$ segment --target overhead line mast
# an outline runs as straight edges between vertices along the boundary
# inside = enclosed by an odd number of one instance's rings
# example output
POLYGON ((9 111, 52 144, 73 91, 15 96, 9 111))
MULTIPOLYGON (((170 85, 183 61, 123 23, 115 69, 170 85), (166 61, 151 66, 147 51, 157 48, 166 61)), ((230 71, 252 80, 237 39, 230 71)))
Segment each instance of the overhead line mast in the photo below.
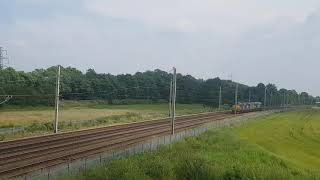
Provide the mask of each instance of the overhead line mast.
POLYGON ((238 83, 236 83, 235 96, 235 111, 234 109, 236 115, 237 113, 238 99, 238 83))
POLYGON ((222 88, 220 85, 219 92, 219 111, 221 109, 222 99, 222 88))
POLYGON ((59 113, 59 106, 60 90, 60 77, 61 69, 59 64, 57 68, 56 86, 55 107, 55 118, 54 129, 54 133, 58 133, 58 129, 59 113))
POLYGON ((170 88, 170 99, 169 103, 171 111, 170 110, 171 120, 171 134, 175 134, 175 127, 176 111, 176 88, 177 80, 176 69, 174 66, 173 70, 173 74, 171 83, 170 88))
POLYGON ((4 69, 5 64, 4 66, 5 61, 6 59, 8 64, 9 62, 8 58, 4 56, 4 54, 7 55, 7 50, 3 50, 5 49, 2 47, 0 47, 0 70, 4 69))

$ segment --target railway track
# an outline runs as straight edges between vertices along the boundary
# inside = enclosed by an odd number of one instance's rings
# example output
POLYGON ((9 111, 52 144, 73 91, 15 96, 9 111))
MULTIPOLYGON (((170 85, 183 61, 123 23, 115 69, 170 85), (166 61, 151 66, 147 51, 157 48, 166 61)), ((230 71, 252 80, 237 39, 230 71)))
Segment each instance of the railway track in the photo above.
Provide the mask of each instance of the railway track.
MULTIPOLYGON (((162 119, 150 121, 104 127, 56 134, 26 138, 11 141, 1 142, 0 145, 0 179, 5 179, 20 176, 41 169, 69 162, 74 160, 99 154, 100 153, 118 148, 125 147, 142 142, 152 137, 168 134, 171 132, 170 119, 162 119)), ((223 119, 234 116, 225 112, 218 112, 214 113, 207 113, 203 114, 177 117, 176 122, 176 132, 182 131, 189 128, 196 127, 209 122, 222 120, 223 119)))

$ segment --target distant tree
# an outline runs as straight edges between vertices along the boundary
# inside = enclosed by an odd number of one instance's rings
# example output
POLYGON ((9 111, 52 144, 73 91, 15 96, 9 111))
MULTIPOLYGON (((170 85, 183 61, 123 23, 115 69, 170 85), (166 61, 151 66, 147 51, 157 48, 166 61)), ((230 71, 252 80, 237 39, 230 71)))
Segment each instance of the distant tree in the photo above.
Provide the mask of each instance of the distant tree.
MULTIPOLYGON (((104 100, 111 104, 116 100, 134 99, 139 100, 149 100, 149 102, 160 101, 168 101, 169 97, 169 90, 172 74, 166 72, 158 69, 153 71, 139 72, 132 74, 126 74, 114 75, 101 73, 97 73, 94 69, 89 69, 84 73, 72 67, 61 68, 61 98, 69 100, 84 100, 93 99, 104 100)), ((55 66, 45 69, 37 69, 31 72, 16 71, 13 67, 0 70, 0 95, 7 95, 12 94, 17 95, 29 95, 27 96, 16 96, 8 103, 18 105, 54 105, 54 100, 55 86, 57 67, 55 66)), ((190 75, 177 74, 177 103, 200 103, 211 106, 217 106, 219 101, 219 88, 222 87, 222 98, 223 104, 233 104, 235 100, 235 93, 236 83, 229 80, 223 80, 216 78, 205 80, 195 78, 190 75)), ((249 101, 249 89, 251 96, 251 101, 264 101, 264 91, 267 86, 268 104, 275 106, 283 104, 284 102, 294 104, 304 104, 319 100, 311 96, 305 92, 299 94, 294 90, 278 89, 274 84, 265 85, 260 83, 255 87, 250 87, 239 83, 238 96, 239 102, 249 101)))

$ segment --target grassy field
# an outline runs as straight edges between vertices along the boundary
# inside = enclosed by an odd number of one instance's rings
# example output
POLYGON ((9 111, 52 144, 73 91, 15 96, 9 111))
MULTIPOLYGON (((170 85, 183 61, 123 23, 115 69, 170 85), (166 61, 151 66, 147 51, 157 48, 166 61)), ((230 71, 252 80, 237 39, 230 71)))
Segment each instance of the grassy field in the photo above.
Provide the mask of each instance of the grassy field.
POLYGON ((238 127, 213 130, 202 135, 196 138, 190 138, 172 145, 162 147, 159 151, 142 154, 114 161, 104 166, 89 170, 76 176, 66 177, 63 179, 224 179, 228 180, 237 179, 277 179, 281 180, 286 179, 320 179, 319 164, 320 156, 319 151, 319 137, 320 111, 312 110, 301 111, 275 114, 249 123, 238 127))
MULTIPOLYGON (((168 104, 143 104, 121 105, 108 105, 100 102, 92 101, 62 101, 60 106, 59 119, 59 131, 68 131, 85 128, 127 123, 163 118, 168 116, 168 104)), ((53 129, 54 111, 53 107, 23 107, 11 106, 4 109, 0 109, 0 141, 18 138, 21 137, 52 133, 53 129), (5 132, 1 131, 1 128, 6 128, 5 132), (18 132, 11 129, 20 129, 18 132), (6 130, 10 127, 10 131, 6 130)), ((212 109, 203 107, 202 105, 196 104, 177 104, 177 115, 181 115, 198 113, 212 111, 212 109)))
MULTIPOLYGON (((148 104, 126 105, 110 105, 98 104, 91 102, 67 102, 69 101, 61 103, 60 117, 60 121, 65 122, 85 120, 92 120, 111 116, 120 115, 125 115, 129 113, 133 113, 138 115, 143 118, 141 120, 164 117, 166 117, 168 113, 168 104, 148 104)), ((0 127, 14 126, 25 125, 29 125, 35 122, 44 123, 49 122, 53 122, 54 116, 54 109, 46 107, 35 107, 31 108, 27 107, 25 108, 12 108, 0 110, 0 127)), ((178 115, 203 112, 209 111, 209 109, 197 104, 177 104, 177 111, 178 115)))
POLYGON ((258 145, 266 151, 282 159, 292 167, 299 169, 304 169, 316 172, 320 172, 320 110, 311 109, 309 110, 299 111, 273 115, 258 123, 253 123, 236 129, 236 131, 242 138, 246 139, 250 142, 258 145))

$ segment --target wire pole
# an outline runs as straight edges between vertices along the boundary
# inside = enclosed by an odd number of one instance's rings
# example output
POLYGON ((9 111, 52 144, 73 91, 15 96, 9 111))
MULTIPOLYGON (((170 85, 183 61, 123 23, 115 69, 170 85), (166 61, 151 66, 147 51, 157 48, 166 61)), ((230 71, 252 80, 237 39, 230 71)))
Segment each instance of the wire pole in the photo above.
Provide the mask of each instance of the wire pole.
POLYGON ((2 47, 0 47, 0 70, 4 69, 3 68, 3 60, 2 51, 2 47))
POLYGON ((8 54, 6 50, 5 51, 3 47, 0 47, 0 70, 4 69, 5 67, 5 60, 7 60, 8 65, 9 63, 9 59, 5 57, 4 53, 5 54, 7 55, 8 54))
POLYGON ((169 117, 172 117, 172 94, 173 84, 173 80, 171 80, 170 83, 170 87, 169 102, 169 117))
POLYGON ((147 87, 147 101, 149 105, 150 103, 150 87, 147 87))
POLYGON ((286 91, 283 96, 284 96, 284 102, 283 100, 284 104, 283 102, 283 107, 286 108, 286 100, 287 102, 286 97, 286 91))
POLYGON ((56 88, 55 103, 55 120, 54 129, 54 133, 58 133, 58 128, 59 112, 59 104, 60 88, 60 65, 58 65, 57 75, 56 84, 56 88))
POLYGON ((222 99, 222 88, 220 85, 219 94, 219 111, 221 109, 222 99))
POLYGON ((235 110, 235 116, 237 114, 237 110, 238 100, 238 83, 236 83, 235 97, 235 108, 234 112, 235 110))
POLYGON ((176 78, 177 80, 176 75, 176 69, 174 66, 173 71, 173 78, 172 83, 173 81, 172 85, 173 89, 172 87, 172 110, 171 119, 172 117, 171 126, 171 134, 175 134, 175 126, 176 110, 176 78))
POLYGON ((250 104, 251 100, 251 89, 249 87, 249 100, 248 98, 250 104))
POLYGON ((286 105, 286 92, 284 92, 283 97, 283 106, 285 109, 286 105))
POLYGON ((270 96, 270 104, 269 102, 271 108, 273 105, 273 93, 271 91, 270 96))
POLYGON ((264 98, 264 109, 266 109, 267 97, 267 87, 265 87, 264 98))

